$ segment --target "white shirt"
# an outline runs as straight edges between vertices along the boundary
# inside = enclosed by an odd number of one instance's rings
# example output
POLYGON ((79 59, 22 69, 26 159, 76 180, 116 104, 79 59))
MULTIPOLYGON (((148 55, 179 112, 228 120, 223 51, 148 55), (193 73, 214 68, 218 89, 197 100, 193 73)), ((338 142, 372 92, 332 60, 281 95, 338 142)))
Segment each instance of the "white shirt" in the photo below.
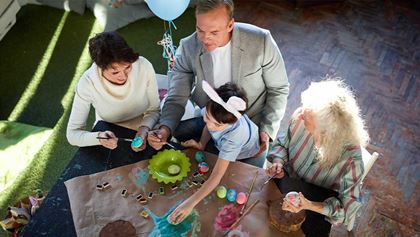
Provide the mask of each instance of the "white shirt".
POLYGON ((214 87, 217 88, 227 83, 232 81, 231 72, 231 41, 229 41, 225 46, 219 47, 214 50, 210 52, 212 59, 213 65, 214 87))
POLYGON ((96 139, 97 133, 93 133, 86 130, 86 124, 91 106, 95 108, 96 120, 102 120, 135 130, 142 126, 153 128, 159 118, 159 103, 160 103, 155 72, 151 63, 143 57, 139 57, 137 61, 132 64, 132 69, 125 84, 123 85, 115 85, 103 78, 101 70, 95 63, 83 74, 77 86, 72 109, 67 127, 67 138, 70 144, 82 147, 85 146, 100 145, 99 140, 96 139))

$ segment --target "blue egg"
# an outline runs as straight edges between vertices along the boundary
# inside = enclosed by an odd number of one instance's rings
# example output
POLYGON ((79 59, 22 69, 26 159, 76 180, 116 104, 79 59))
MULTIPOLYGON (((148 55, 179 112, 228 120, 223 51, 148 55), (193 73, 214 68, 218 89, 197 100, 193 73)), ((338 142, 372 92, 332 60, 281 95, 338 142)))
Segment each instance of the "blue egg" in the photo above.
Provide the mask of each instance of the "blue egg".
POLYGON ((228 201, 233 203, 234 201, 235 203, 236 199, 237 194, 236 190, 232 189, 229 189, 227 193, 227 197, 226 195, 228 201))
POLYGON ((137 137, 135 138, 134 138, 131 144, 132 147, 137 148, 138 148, 142 145, 143 141, 142 137, 137 137))

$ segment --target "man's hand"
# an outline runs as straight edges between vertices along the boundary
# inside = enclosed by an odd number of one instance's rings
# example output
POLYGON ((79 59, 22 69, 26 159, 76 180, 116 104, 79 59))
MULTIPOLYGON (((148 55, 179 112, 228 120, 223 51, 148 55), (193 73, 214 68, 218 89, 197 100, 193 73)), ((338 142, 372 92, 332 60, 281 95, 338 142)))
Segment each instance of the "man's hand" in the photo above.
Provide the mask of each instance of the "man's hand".
POLYGON ((170 129, 166 126, 161 126, 159 129, 155 130, 149 131, 147 138, 147 140, 150 146, 151 146, 156 150, 160 150, 166 143, 166 142, 170 135, 170 129))
POLYGON ((105 138, 109 138, 107 139, 99 139, 100 144, 105 147, 112 150, 116 148, 117 148, 118 139, 113 132, 109 131, 103 131, 105 132, 100 132, 98 133, 98 137, 105 138))
POLYGON ((269 136, 266 132, 261 132, 260 135, 260 148, 256 155, 254 155, 254 157, 258 157, 264 152, 267 150, 270 137, 269 136))

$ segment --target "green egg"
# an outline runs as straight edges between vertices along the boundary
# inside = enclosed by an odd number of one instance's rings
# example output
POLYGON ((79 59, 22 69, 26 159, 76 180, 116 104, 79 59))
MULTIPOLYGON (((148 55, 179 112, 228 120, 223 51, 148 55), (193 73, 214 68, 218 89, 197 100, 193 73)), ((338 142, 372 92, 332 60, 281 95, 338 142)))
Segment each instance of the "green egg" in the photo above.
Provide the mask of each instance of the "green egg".
POLYGON ((227 189, 223 186, 219 186, 217 189, 217 196, 220 198, 225 198, 227 193, 227 189))
POLYGON ((168 169, 168 173, 172 175, 176 175, 180 173, 181 169, 180 166, 176 165, 177 164, 173 164, 169 166, 168 169))

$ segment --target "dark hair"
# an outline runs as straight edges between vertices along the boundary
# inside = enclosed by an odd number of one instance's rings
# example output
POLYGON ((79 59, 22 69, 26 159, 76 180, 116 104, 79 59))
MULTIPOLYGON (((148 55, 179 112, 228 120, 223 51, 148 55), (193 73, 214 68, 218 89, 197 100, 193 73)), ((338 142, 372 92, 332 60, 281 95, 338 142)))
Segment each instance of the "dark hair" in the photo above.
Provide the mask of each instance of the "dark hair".
POLYGON ((101 69, 105 69, 109 67, 113 63, 117 63, 126 62, 131 63, 135 62, 138 58, 139 54, 134 52, 133 50, 121 36, 117 32, 113 31, 111 32, 105 32, 97 34, 97 35, 89 40, 89 52, 92 59, 101 69))
MULTIPOLYGON (((211 114, 211 115, 217 122, 225 124, 230 124, 234 123, 238 120, 235 115, 229 112, 219 104, 209 99, 206 106, 206 111, 211 114)), ((244 100, 246 104, 246 109, 248 101, 246 94, 244 90, 237 85, 233 83, 226 83, 215 90, 225 103, 231 96, 236 96, 244 100)), ((242 114, 245 114, 245 110, 243 111, 238 111, 242 114)))
POLYGON ((198 0, 196 6, 196 12, 195 10, 196 15, 199 14, 206 13, 217 8, 221 6, 223 6, 226 8, 230 21, 233 17, 234 9, 234 4, 232 0, 198 0))

